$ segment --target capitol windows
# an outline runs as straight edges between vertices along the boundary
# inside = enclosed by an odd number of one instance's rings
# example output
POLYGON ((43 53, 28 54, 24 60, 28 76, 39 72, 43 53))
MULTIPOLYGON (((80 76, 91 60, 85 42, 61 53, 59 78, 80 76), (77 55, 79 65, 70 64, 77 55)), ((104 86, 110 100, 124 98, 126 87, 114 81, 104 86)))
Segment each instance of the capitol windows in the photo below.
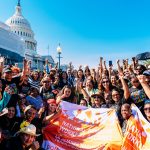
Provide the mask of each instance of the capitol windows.
POLYGON ((18 30, 18 34, 19 36, 19 32, 18 30))
POLYGON ((22 36, 22 31, 21 34, 22 36))
POLYGON ((23 32, 24 37, 25 36, 25 32, 23 32))

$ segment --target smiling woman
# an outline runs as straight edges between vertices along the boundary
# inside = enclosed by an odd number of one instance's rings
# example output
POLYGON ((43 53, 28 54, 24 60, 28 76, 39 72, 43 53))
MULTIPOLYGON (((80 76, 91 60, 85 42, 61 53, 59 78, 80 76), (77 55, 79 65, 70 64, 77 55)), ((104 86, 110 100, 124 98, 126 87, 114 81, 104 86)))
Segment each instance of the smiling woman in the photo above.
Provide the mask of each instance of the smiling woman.
POLYGON ((144 106, 144 112, 147 120, 150 122, 150 100, 146 100, 144 106))

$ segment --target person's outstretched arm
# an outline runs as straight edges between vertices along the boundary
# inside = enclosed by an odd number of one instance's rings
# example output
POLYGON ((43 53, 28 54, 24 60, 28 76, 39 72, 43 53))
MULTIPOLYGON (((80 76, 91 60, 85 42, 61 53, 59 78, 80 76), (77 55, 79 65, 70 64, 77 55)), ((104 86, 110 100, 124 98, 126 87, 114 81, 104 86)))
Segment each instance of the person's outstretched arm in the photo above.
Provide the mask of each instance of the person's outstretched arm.
POLYGON ((145 92, 148 98, 150 99, 150 87, 146 81, 146 76, 142 75, 138 75, 137 77, 139 81, 145 92))

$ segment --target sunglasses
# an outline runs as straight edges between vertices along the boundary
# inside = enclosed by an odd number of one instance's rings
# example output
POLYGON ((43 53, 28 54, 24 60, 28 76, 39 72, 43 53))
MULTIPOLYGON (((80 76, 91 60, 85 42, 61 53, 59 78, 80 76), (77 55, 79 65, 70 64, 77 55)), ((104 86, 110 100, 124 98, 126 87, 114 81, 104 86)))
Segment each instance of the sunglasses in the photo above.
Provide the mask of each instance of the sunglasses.
POLYGON ((95 99, 96 98, 100 98, 100 96, 94 96, 93 98, 95 99))
POLYGON ((148 111, 149 110, 150 112, 150 107, 146 108, 144 108, 144 111, 148 111))
POLYGON ((140 81, 137 80, 133 81, 133 83, 140 83, 138 82, 140 81))
POLYGON ((109 81, 104 81, 101 83, 109 83, 109 81))

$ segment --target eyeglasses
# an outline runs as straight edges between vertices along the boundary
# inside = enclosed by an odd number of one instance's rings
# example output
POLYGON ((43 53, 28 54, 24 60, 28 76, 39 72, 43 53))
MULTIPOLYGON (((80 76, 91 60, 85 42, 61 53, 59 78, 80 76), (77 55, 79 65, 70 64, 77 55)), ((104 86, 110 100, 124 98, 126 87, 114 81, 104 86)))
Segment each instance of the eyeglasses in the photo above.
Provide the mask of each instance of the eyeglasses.
POLYGON ((112 97, 119 96, 121 94, 113 94, 112 97))
POLYGON ((98 96, 94 96, 93 98, 95 99, 96 98, 101 98, 98 96))
POLYGON ((144 111, 148 111, 149 110, 150 112, 150 107, 146 108, 144 108, 144 111))
POLYGON ((108 79, 107 81, 103 81, 102 83, 104 84, 105 83, 109 83, 108 79))

